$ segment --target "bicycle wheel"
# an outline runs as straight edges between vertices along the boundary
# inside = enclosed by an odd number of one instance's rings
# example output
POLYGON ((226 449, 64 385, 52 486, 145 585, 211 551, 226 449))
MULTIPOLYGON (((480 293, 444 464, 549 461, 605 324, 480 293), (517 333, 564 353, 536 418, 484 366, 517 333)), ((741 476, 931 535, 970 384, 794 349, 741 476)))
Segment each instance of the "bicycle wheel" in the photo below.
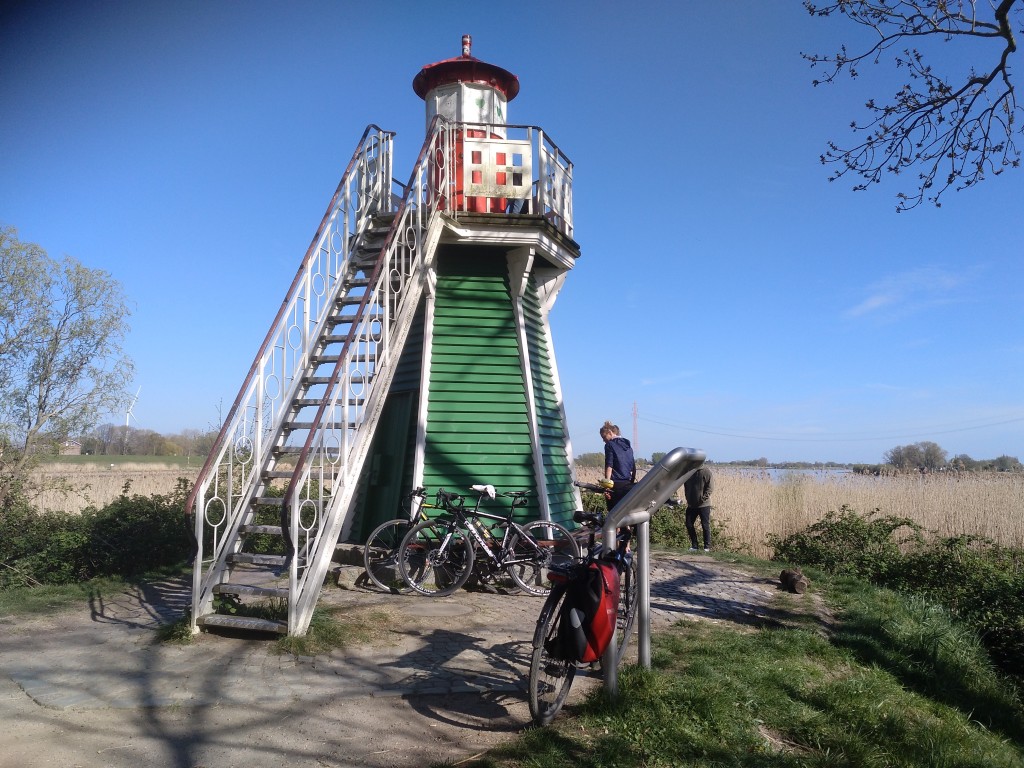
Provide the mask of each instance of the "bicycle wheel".
POLYGON ((398 556, 401 543, 414 524, 405 519, 394 519, 381 524, 371 533, 366 542, 363 554, 364 568, 370 580, 380 589, 394 593, 409 590, 403 578, 398 564, 398 556))
POLYGON ((474 556, 472 543, 458 528, 434 521, 425 521, 412 528, 403 540, 398 557, 398 564, 403 580, 414 590, 427 596, 444 596, 452 594, 468 580, 472 572, 474 556))
POLYGON ((633 553, 627 555, 628 560, 620 576, 620 596, 616 626, 616 664, 620 664, 634 627, 637 609, 638 587, 637 560, 633 553))
POLYGON ((529 682, 529 706, 532 717, 538 725, 548 725, 564 705, 576 672, 576 663, 560 658, 558 639, 562 608, 566 595, 565 585, 559 585, 553 588, 541 611, 534 636, 529 682))
POLYGON ((580 549, 577 541, 565 527, 549 521, 534 521, 523 526, 512 535, 510 546, 511 556, 504 564, 506 571, 520 588, 531 594, 544 596, 552 589, 548 572, 552 566, 564 565, 580 557, 580 549))

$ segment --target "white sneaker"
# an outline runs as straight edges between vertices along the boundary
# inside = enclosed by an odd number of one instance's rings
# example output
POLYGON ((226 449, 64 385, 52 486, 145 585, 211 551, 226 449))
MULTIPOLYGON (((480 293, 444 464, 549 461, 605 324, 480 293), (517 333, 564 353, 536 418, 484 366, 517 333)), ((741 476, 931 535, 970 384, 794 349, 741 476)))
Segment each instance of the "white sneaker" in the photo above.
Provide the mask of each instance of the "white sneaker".
POLYGON ((705 547, 703 551, 707 553, 708 552, 710 552, 710 549, 705 547))
POLYGON ((692 552, 696 552, 699 550, 695 547, 690 547, 688 551, 692 552))

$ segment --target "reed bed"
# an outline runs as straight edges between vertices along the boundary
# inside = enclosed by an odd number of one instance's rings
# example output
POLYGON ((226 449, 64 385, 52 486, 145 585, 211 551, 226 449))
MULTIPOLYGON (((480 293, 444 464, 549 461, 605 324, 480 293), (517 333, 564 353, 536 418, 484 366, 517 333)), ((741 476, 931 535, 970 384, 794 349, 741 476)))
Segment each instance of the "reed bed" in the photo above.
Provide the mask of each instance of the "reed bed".
MULTIPOLYGON (((916 475, 881 477, 834 473, 782 473, 781 477, 765 471, 712 467, 715 481, 712 520, 725 527, 726 535, 749 548, 752 554, 763 557, 772 554, 765 542, 768 533, 784 537, 802 530, 824 517, 827 512, 840 510, 844 505, 860 513, 877 512, 882 515, 909 518, 937 536, 971 535, 985 537, 1005 546, 1024 547, 1024 473, 975 473, 916 475)), ((598 470, 578 468, 579 479, 593 483, 601 475, 598 470)))
POLYGON ((803 529, 822 518, 827 512, 840 510, 844 505, 860 513, 877 512, 882 515, 909 518, 936 536, 974 535, 987 538, 1005 546, 1024 547, 1024 474, 976 474, 879 477, 844 474, 817 474, 789 473, 777 480, 765 472, 716 470, 713 518, 725 525, 728 534, 751 548, 753 554, 763 556, 771 554, 764 540, 768 532, 784 537, 803 529))
MULTIPOLYGON (((882 477, 832 473, 783 473, 781 478, 765 471, 713 467, 715 482, 713 520, 724 526, 726 535, 749 548, 752 554, 763 557, 771 554, 765 542, 768 533, 784 537, 802 530, 823 517, 827 512, 840 510, 844 505, 862 514, 879 510, 879 514, 909 518, 939 536, 973 535, 988 538, 1005 546, 1024 547, 1024 473, 995 473, 882 477)), ((76 465, 50 465, 38 471, 37 477, 45 486, 58 479, 77 489, 68 494, 50 490, 35 500, 40 509, 78 512, 90 505, 101 507, 116 499, 130 480, 130 495, 170 494, 181 476, 194 481, 199 467, 184 468, 169 465, 124 463, 105 468, 76 465)), ((600 469, 576 468, 579 480, 595 483, 601 475, 600 469)))
POLYGON ((138 463, 120 463, 107 466, 72 464, 49 464, 34 473, 34 478, 40 486, 47 489, 34 499, 35 505, 41 510, 78 513, 89 506, 101 508, 120 496, 126 483, 130 483, 128 494, 146 496, 169 494, 175 489, 179 476, 195 481, 200 467, 185 468, 166 464, 138 463), (69 491, 53 490, 62 484, 67 487, 69 491))

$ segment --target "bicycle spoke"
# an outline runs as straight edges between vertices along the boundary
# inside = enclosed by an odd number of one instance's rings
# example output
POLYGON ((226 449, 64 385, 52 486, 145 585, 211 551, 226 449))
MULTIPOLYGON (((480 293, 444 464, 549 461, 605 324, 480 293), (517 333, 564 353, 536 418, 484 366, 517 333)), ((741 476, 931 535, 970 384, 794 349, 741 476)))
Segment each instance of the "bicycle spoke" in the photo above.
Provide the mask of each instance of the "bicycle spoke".
POLYGON ((547 594, 551 587, 551 583, 548 578, 550 568, 566 565, 580 556, 579 546, 574 537, 561 525, 546 521, 534 521, 521 527, 521 531, 513 532, 510 544, 511 556, 505 563, 505 568, 514 581, 524 590, 532 594, 541 595, 547 594))
POLYGON ((628 645, 634 626, 637 611, 638 589, 637 562, 633 554, 628 554, 628 564, 624 567, 620 577, 620 598, 618 608, 616 627, 616 663, 620 662, 628 645))
POLYGON ((428 596, 443 596, 452 594, 469 579, 473 566, 473 550, 471 542, 457 529, 450 530, 446 524, 429 521, 420 524, 411 529, 403 541, 399 551, 398 564, 402 577, 413 590, 428 596))
POLYGON ((400 546, 405 536, 413 526, 408 520, 396 519, 382 524, 372 532, 364 547, 364 567, 370 580, 380 589, 396 593, 409 589, 402 577, 398 562, 400 546))
POLYGON ((576 672, 575 662, 560 658, 559 649, 559 630, 562 606, 566 595, 565 587, 559 586, 551 593, 542 610, 534 637, 534 643, 529 682, 529 702, 531 714, 536 722, 541 725, 549 724, 561 709, 567 697, 576 672))

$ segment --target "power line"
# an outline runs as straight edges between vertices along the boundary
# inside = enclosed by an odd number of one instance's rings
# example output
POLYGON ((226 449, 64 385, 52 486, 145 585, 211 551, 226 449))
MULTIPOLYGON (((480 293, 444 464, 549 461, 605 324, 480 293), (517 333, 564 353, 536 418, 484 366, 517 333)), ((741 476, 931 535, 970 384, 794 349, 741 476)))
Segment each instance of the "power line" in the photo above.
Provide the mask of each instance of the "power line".
POLYGON ((698 426, 659 420, 645 417, 644 420, 664 426, 705 434, 745 439, 787 442, 865 442, 881 440, 910 439, 928 436, 957 433, 1014 423, 1024 422, 1024 417, 1020 417, 969 426, 945 429, 928 428, 916 430, 908 434, 886 434, 861 437, 845 436, 815 437, 788 436, 765 434, 744 434, 713 427, 702 428, 698 426))

